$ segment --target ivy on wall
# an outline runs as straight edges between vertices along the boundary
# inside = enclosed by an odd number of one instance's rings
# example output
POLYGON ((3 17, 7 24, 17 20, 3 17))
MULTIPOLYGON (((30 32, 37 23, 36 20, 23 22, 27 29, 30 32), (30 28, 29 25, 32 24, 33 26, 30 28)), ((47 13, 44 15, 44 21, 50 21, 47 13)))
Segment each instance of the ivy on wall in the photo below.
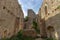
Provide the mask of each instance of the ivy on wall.
POLYGON ((28 21, 28 17, 27 15, 24 19, 25 23, 26 22, 28 21))
POLYGON ((33 21, 33 27, 36 31, 39 35, 40 34, 40 30, 37 28, 38 26, 37 22, 33 21))

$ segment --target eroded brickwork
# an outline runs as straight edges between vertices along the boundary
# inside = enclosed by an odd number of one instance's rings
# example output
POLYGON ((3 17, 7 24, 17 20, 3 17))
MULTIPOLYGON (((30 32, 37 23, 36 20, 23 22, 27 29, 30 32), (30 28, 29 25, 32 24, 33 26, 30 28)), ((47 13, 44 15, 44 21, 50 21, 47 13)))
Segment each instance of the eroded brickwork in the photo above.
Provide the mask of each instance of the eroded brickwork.
MULTIPOLYGON (((41 18, 40 20, 45 18, 45 21, 46 29, 49 27, 52 29, 46 30, 47 32, 47 36, 50 36, 57 39, 58 40, 60 40, 60 30, 59 32, 60 28, 60 0, 43 0, 43 3, 39 11, 39 14, 41 18), (49 33, 50 31, 50 35, 49 33), (54 30, 54 31, 53 32, 53 30, 54 30)), ((41 25, 41 27, 42 27, 42 26, 41 25)), ((40 27, 40 29, 41 29, 41 28, 40 27)), ((42 30, 41 31, 42 33, 42 30)), ((43 31, 44 31, 44 30, 43 29, 43 31)))
MULTIPOLYGON (((24 18, 23 13, 21 7, 18 3, 18 0, 0 0, 0 37, 4 37, 3 38, 5 37, 9 37, 13 35, 14 33, 15 28, 19 27, 19 29, 18 30, 22 29, 23 27, 23 16, 24 18), (19 25, 20 26, 17 26, 17 22, 19 25), (18 22, 19 20, 19 24, 18 22), (19 18, 19 19, 18 20, 18 18, 19 18)), ((16 31, 15 30, 15 32, 16 32, 16 31)), ((18 32, 19 31, 17 31, 17 32, 18 32)))

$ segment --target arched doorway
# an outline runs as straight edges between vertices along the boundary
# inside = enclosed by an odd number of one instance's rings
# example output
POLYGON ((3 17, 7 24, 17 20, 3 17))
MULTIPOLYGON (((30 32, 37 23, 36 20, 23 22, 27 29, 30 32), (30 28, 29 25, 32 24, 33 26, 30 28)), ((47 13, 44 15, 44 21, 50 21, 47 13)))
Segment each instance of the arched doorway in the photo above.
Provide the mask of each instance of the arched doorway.
POLYGON ((53 26, 49 26, 47 27, 48 35, 49 38, 54 38, 54 34, 55 30, 53 26))

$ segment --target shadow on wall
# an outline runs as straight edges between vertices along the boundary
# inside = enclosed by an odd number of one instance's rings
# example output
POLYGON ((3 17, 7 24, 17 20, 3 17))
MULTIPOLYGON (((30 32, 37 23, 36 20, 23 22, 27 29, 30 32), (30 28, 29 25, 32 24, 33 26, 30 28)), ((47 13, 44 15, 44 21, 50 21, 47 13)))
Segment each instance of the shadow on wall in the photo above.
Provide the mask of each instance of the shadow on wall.
MULTIPOLYGON (((47 34, 51 36, 50 37, 56 38, 56 39, 60 38, 60 30, 59 32, 60 28, 60 13, 56 14, 55 16, 51 17, 46 20, 46 25, 48 29, 51 28, 49 32, 49 30, 46 31, 50 34, 47 34), (53 28, 54 31, 52 31, 53 28)), ((59 40, 60 40, 60 39, 59 39, 59 40)))

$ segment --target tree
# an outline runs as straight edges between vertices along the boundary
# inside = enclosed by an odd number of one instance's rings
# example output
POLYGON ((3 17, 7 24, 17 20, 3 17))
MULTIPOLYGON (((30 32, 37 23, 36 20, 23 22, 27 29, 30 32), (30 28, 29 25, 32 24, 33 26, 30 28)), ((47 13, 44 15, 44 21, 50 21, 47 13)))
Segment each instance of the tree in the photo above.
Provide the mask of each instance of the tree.
POLYGON ((28 21, 28 17, 27 15, 24 19, 25 22, 28 21))

